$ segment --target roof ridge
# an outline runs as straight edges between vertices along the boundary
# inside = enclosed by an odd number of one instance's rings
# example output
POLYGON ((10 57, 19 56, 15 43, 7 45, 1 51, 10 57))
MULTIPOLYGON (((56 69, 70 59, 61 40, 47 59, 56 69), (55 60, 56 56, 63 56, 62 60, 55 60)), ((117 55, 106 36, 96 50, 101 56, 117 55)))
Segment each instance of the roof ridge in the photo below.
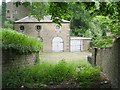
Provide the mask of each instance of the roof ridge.
MULTIPOLYGON (((52 22, 51 17, 50 15, 46 15, 48 16, 44 16, 44 18, 39 21, 34 17, 32 16, 27 16, 23 18, 16 21, 15 20, 16 24, 18 22, 52 22)), ((69 21, 62 19, 63 22, 71 22, 69 21)))

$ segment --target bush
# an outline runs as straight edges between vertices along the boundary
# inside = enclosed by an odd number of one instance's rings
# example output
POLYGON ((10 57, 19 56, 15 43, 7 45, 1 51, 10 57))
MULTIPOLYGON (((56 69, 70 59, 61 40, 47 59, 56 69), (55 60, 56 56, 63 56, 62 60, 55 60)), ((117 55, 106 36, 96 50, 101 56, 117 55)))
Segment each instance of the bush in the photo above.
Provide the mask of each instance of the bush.
POLYGON ((94 68, 90 66, 81 66, 79 69, 79 71, 77 75, 77 80, 80 84, 82 87, 86 87, 86 88, 91 86, 94 82, 100 79, 99 72, 100 74, 100 68, 96 67, 94 68))
POLYGON ((4 24, 4 28, 14 29, 13 28, 13 21, 9 20, 6 20, 4 24))
POLYGON ((102 48, 112 46, 113 40, 113 38, 112 37, 108 37, 104 36, 105 37, 98 37, 92 40, 91 45, 91 47, 95 47, 102 48))
POLYGON ((74 77, 75 71, 75 69, 67 63, 66 64, 65 60, 61 60, 58 64, 55 65, 52 71, 51 76, 51 81, 56 82, 54 83, 59 83, 65 80, 68 80, 74 77))
POLYGON ((92 66, 88 65, 80 65, 80 67, 74 66, 76 65, 72 66, 73 65, 68 63, 63 60, 56 64, 51 64, 46 62, 42 62, 33 66, 29 66, 24 68, 16 68, 10 69, 6 72, 3 72, 3 81, 2 79, 3 88, 10 87, 8 88, 13 88, 15 87, 20 88, 18 87, 24 86, 30 88, 39 88, 43 86, 45 87, 46 86, 51 83, 52 84, 54 85, 59 84, 64 81, 69 80, 67 81, 71 80, 75 81, 79 83, 81 87, 89 87, 94 81, 99 79, 100 68, 93 68, 92 66), (78 68, 79 68, 79 70, 75 70, 78 68))
POLYGON ((16 52, 20 54, 24 53, 39 52, 40 50, 41 48, 42 50, 42 43, 36 38, 25 35, 21 33, 19 33, 16 31, 9 29, 2 29, 1 28, 0 33, 2 36, 1 35, 2 43, 2 49, 7 50, 11 50, 16 52))

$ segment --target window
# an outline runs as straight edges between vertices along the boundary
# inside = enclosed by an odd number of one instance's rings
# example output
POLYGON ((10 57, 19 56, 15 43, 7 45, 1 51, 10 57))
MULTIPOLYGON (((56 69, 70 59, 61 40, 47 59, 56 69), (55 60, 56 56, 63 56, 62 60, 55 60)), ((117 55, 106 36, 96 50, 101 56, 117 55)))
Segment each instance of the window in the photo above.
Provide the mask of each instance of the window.
POLYGON ((56 25, 56 29, 60 29, 60 26, 58 25, 56 25))
POLYGON ((17 14, 19 12, 16 10, 15 9, 14 14, 17 14))
POLYGON ((41 25, 37 25, 36 27, 36 31, 38 31, 38 33, 41 29, 41 25))
POLYGON ((20 26, 20 30, 23 31, 24 31, 24 26, 22 26, 24 25, 20 26))
POLYGON ((10 16, 5 17, 8 18, 10 18, 10 16))
POLYGON ((58 30, 62 29, 61 28, 61 26, 60 25, 56 25, 55 29, 58 30))
POLYGON ((10 10, 7 10, 7 13, 10 13, 10 10))

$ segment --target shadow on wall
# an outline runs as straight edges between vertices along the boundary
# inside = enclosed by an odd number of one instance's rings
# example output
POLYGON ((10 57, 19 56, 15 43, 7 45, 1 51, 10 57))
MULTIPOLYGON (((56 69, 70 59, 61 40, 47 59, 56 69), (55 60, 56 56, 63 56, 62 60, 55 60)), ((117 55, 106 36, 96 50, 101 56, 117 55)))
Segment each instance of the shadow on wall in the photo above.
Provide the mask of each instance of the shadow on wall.
POLYGON ((100 48, 93 48, 92 52, 92 56, 91 60, 89 57, 88 60, 92 65, 96 66, 96 65, 101 67, 104 73, 106 73, 107 76, 111 82, 113 86, 113 88, 120 88, 120 69, 119 71, 120 67, 120 37, 118 38, 114 41, 114 42, 112 47, 100 48))

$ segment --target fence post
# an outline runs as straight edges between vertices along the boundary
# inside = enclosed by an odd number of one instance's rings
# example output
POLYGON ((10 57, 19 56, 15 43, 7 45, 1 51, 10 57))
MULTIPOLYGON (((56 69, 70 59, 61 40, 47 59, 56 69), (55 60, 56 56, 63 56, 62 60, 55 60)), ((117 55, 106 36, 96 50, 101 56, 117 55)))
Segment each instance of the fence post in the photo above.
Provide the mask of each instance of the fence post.
POLYGON ((94 64, 96 67, 96 62, 97 52, 97 48, 94 48, 94 64))

